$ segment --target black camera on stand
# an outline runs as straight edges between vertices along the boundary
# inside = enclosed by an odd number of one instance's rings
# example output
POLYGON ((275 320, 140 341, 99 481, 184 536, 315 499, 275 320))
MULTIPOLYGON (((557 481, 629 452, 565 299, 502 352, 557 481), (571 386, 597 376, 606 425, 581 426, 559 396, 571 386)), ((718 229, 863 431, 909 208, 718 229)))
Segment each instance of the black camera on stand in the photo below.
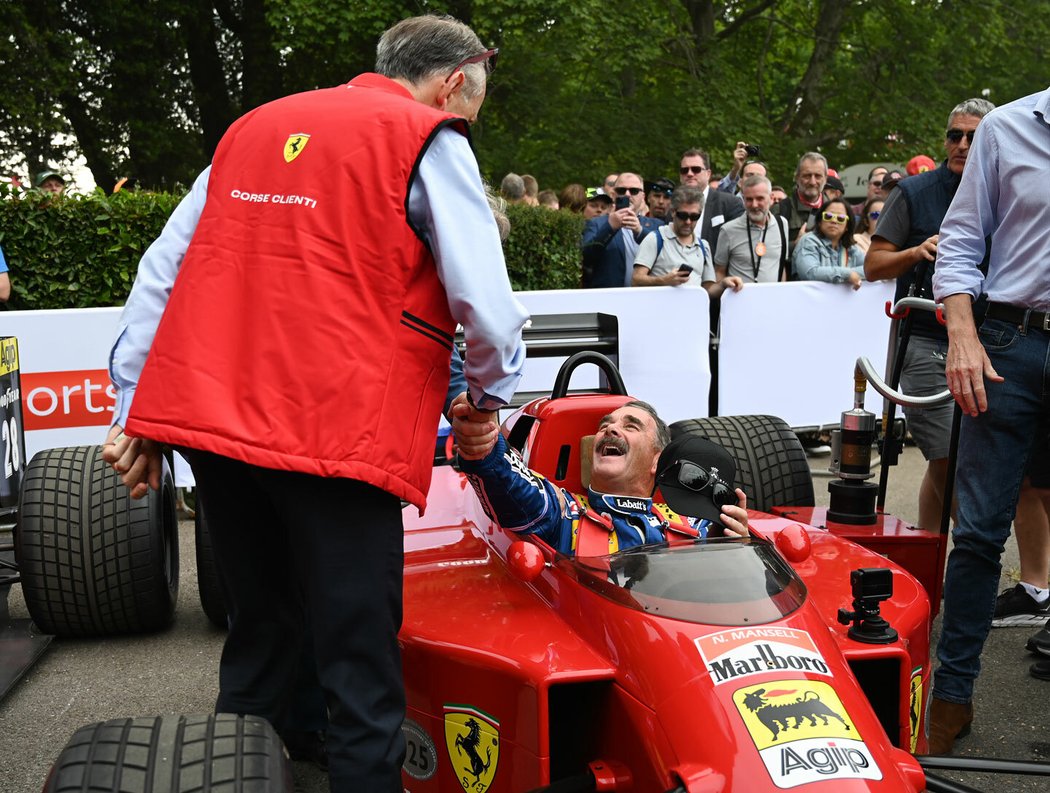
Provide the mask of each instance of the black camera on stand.
POLYGON ((888 644, 897 640, 898 634, 880 614, 880 603, 890 598, 893 593, 892 569, 884 568, 859 568, 851 572, 850 579, 854 610, 838 609, 838 620, 840 624, 852 626, 846 631, 849 638, 865 643, 878 644, 888 644))

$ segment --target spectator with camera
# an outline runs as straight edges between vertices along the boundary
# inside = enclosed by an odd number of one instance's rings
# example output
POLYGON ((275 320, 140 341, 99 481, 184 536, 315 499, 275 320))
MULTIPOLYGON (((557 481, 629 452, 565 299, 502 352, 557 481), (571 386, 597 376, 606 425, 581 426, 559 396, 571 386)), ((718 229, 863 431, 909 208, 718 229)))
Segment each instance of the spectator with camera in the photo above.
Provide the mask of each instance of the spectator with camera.
POLYGON ((837 198, 825 203, 820 213, 820 218, 812 233, 805 234, 793 251, 792 262, 797 280, 849 284, 854 290, 859 289, 864 279, 864 254, 856 244, 853 235, 854 224, 850 205, 843 198, 837 198))
POLYGON ((630 286, 633 279, 633 265, 640 243, 645 236, 663 223, 658 220, 644 216, 645 194, 643 180, 636 173, 622 172, 617 179, 614 188, 614 208, 612 212, 587 221, 582 237, 583 257, 582 284, 584 288, 606 288, 630 286))
POLYGON ((761 148, 739 140, 736 145, 733 156, 733 165, 729 172, 718 183, 718 191, 735 195, 739 194, 739 183, 749 175, 759 175, 768 176, 765 165, 757 158, 761 157, 761 148))
POLYGON ((697 188, 702 191, 703 197, 702 217, 698 227, 700 237, 707 242, 713 254, 717 252, 718 233, 724 223, 743 215, 744 209, 740 202, 728 194, 710 189, 710 160, 707 153, 698 149, 689 149, 682 156, 680 163, 680 184, 697 188))
POLYGON ((740 184, 745 211, 743 215, 723 225, 719 238, 719 247, 714 256, 716 280, 720 282, 727 277, 737 278, 742 283, 773 283, 786 278, 788 257, 788 234, 786 221, 770 212, 772 183, 766 176, 752 175, 742 180, 740 184))
POLYGON ((697 188, 681 186, 674 190, 671 200, 672 214, 671 224, 662 226, 644 239, 640 245, 634 264, 633 286, 679 286, 687 283, 705 288, 713 300, 719 298, 725 289, 730 288, 737 292, 744 284, 738 277, 724 277, 717 279, 708 245, 696 233, 696 227, 702 214, 702 194, 697 188))
POLYGON ((790 253, 792 253, 802 236, 814 228, 825 203, 823 192, 828 176, 828 164, 826 158, 818 152, 808 152, 800 158, 795 174, 795 188, 787 199, 777 204, 777 213, 788 221, 790 253))

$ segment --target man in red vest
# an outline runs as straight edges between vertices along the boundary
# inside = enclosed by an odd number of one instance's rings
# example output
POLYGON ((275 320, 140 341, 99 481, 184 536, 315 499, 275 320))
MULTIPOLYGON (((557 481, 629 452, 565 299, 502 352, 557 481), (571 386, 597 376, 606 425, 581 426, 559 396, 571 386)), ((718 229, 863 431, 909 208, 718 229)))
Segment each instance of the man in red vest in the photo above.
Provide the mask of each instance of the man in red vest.
POLYGON ((218 711, 262 715, 280 729, 289 708, 303 636, 310 635, 329 714, 327 749, 332 791, 399 791, 405 743, 400 730, 405 708, 397 639, 402 609, 402 499, 424 508, 456 324, 464 325, 467 347, 465 370, 471 415, 482 424, 513 395, 525 359, 520 330, 528 316, 511 294, 500 243, 469 139, 496 55, 468 27, 450 17, 424 16, 403 20, 381 36, 375 70, 340 86, 290 96, 257 108, 231 125, 212 160, 142 260, 111 355, 111 378, 119 393, 105 455, 137 497, 159 484, 161 443, 172 446, 189 459, 206 512, 231 625, 220 664, 218 711))

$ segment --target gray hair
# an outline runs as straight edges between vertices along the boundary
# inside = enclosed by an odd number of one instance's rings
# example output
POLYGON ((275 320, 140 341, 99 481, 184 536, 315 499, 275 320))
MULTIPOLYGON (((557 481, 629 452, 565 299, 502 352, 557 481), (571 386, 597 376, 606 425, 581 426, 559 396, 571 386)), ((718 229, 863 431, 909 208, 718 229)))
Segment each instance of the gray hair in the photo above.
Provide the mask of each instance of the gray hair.
POLYGON ((704 203, 703 196, 703 191, 693 186, 684 185, 676 187, 672 193, 671 200, 671 205, 672 209, 677 210, 680 206, 688 204, 699 204, 702 212, 704 203))
POLYGON ((828 162, 826 157, 821 153, 812 151, 804 154, 800 157, 799 162, 796 168, 795 176, 796 180, 801 172, 802 163, 809 161, 818 161, 823 164, 825 172, 826 173, 828 169, 828 162))
POLYGON ((519 201, 523 199, 526 193, 526 187, 523 178, 514 172, 508 174, 501 180, 500 191, 501 196, 509 201, 519 201))
POLYGON ((666 423, 657 413, 655 408, 649 403, 639 400, 632 400, 625 403, 622 407, 630 407, 637 408, 649 414, 654 420, 656 427, 656 451, 661 451, 671 442, 671 437, 669 429, 666 423))
POLYGON ((970 98, 958 104, 951 112, 948 117, 947 128, 951 127, 954 117, 958 115, 967 115, 982 118, 996 108, 992 102, 982 98, 970 98))
MULTIPOLYGON (((403 20, 383 33, 377 45, 375 70, 388 78, 399 78, 418 85, 438 74, 451 74, 464 60, 484 53, 487 49, 470 27, 450 16, 428 14, 403 20)), ((463 87, 464 97, 474 98, 484 89, 486 78, 485 64, 469 64, 461 67, 466 79, 463 87)))
POLYGON ((762 184, 766 185, 770 192, 772 192, 772 181, 766 176, 756 174, 755 175, 751 175, 740 181, 739 188, 741 193, 746 189, 762 184))

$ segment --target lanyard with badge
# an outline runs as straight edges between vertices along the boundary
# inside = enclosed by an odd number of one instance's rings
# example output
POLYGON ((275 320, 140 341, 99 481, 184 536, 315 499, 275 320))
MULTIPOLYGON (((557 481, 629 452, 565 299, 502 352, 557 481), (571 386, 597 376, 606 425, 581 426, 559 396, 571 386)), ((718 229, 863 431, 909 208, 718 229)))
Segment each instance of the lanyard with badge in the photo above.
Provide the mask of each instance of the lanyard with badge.
POLYGON ((748 240, 748 248, 751 259, 754 280, 757 282, 762 258, 767 251, 765 240, 769 227, 770 216, 767 212, 765 225, 764 225, 761 238, 756 244, 752 245, 751 230, 751 222, 749 217, 746 222, 746 228, 748 240))

